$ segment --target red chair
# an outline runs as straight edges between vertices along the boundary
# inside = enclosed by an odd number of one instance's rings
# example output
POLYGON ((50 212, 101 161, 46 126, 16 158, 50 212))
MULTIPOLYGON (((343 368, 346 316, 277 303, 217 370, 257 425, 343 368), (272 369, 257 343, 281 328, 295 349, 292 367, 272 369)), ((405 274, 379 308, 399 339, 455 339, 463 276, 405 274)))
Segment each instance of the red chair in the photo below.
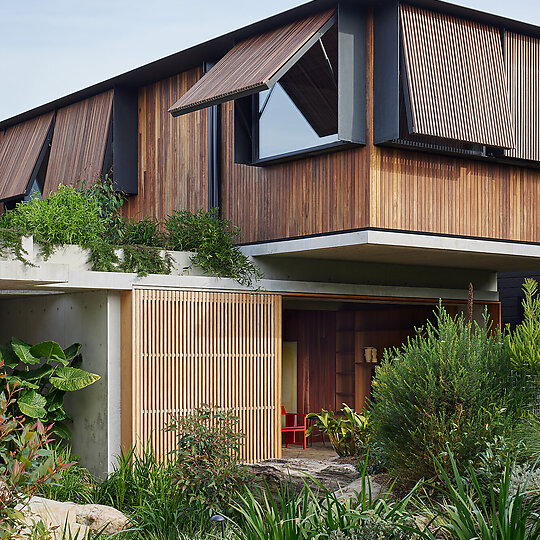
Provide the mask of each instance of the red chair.
POLYGON ((284 406, 281 406, 281 412, 282 416, 285 416, 285 425, 281 429, 282 434, 284 434, 284 441, 288 449, 289 444, 298 445, 302 445, 304 450, 306 449, 306 414, 300 413, 287 413, 284 406), (302 433, 302 442, 296 442, 295 433, 302 433), (298 418, 298 422, 295 420, 298 418))

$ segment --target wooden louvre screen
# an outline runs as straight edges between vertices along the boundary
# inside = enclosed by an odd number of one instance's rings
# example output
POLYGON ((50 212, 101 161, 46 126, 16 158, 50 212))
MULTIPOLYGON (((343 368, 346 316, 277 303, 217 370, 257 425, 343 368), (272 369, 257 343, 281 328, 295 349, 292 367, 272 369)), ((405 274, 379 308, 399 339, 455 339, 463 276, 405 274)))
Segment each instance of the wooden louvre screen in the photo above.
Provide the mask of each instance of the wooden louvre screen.
POLYGON ((131 309, 127 311, 131 328, 123 329, 123 340, 133 344, 131 366, 124 365, 123 375, 130 373, 127 381, 128 403, 123 407, 123 411, 131 410, 129 418, 123 417, 123 444, 151 439, 157 455, 163 458, 176 447, 175 436, 162 430, 173 415, 182 415, 203 404, 218 406, 233 410, 240 419, 239 430, 246 435, 241 451, 240 459, 251 462, 280 456, 281 446, 280 426, 281 366, 281 299, 280 295, 240 293, 137 289, 132 292, 131 309))
POLYGON ((505 32, 505 51, 506 73, 510 96, 510 105, 515 138, 515 149, 507 150, 506 155, 517 158, 540 161, 540 39, 509 32, 505 32))
POLYGON ((44 197, 56 190, 60 184, 73 185, 86 181, 89 185, 101 174, 105 155, 112 111, 113 90, 106 92, 78 102, 58 110, 56 120, 44 189, 44 197))
POLYGON ((410 6, 401 6, 401 25, 404 63, 406 76, 406 93, 409 99, 409 129, 411 133, 433 137, 503 148, 513 148, 514 144, 502 50, 500 29, 410 6))
POLYGON ((55 113, 51 112, 8 128, 0 141, 0 200, 4 200, 25 195, 40 154, 45 143, 55 113))
POLYGON ((259 92, 270 87, 294 65, 324 33, 335 22, 334 10, 311 16, 307 18, 245 40, 236 45, 198 82, 175 103, 169 110, 175 117, 180 115, 216 104, 259 92))

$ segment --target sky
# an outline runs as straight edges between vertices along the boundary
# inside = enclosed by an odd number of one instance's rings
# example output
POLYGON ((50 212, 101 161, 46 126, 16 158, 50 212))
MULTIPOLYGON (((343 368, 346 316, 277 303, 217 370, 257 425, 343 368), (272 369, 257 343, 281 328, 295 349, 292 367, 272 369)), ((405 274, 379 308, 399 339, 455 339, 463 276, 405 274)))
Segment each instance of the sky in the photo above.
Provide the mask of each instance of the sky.
MULTIPOLYGON (((305 3, 304 1, 282 0, 261 1, 255 0, 0 0, 0 119, 5 119, 65 95, 256 21, 305 3)), ((540 0, 455 0, 454 3, 520 20, 540 26, 540 0)))

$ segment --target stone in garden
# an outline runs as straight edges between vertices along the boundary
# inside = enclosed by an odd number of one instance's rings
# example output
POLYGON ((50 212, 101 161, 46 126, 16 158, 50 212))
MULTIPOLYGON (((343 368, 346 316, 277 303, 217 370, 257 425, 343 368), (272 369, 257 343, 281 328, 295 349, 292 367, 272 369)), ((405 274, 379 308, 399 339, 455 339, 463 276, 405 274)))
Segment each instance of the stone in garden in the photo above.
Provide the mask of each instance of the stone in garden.
POLYGON ((111 507, 100 505, 80 505, 70 502, 61 502, 34 496, 24 510, 26 515, 25 522, 28 526, 41 521, 53 532, 56 538, 60 539, 63 535, 63 531, 68 529, 74 537, 77 533, 81 538, 90 531, 102 531, 107 534, 113 534, 121 531, 129 527, 130 523, 127 517, 119 511, 111 507))
POLYGON ((298 458, 294 459, 272 459, 249 465, 249 469, 256 475, 264 478, 272 492, 276 492, 278 484, 290 484, 295 493, 299 493, 307 482, 310 487, 317 488, 317 483, 321 484, 330 491, 335 491, 348 485, 360 476, 356 468, 349 464, 342 464, 327 460, 316 460, 298 458))

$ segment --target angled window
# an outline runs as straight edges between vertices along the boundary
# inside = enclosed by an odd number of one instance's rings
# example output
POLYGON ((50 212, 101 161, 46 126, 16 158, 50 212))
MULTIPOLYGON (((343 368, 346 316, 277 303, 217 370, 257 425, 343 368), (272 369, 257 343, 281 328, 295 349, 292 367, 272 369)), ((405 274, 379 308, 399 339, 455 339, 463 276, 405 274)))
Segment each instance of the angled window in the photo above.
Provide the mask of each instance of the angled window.
POLYGON ((54 112, 46 114, 7 128, 6 132, 0 142, 0 201, 19 200, 28 195, 46 157, 52 132, 54 112))
POLYGON ((506 151, 506 156, 522 159, 540 161, 540 39, 505 31, 505 60, 506 74, 509 86, 510 104, 515 140, 515 149, 506 151))
POLYGON ((42 195, 46 196, 57 188, 60 184, 69 185, 74 185, 84 181, 90 184, 101 174, 105 160, 112 114, 113 92, 112 90, 65 107, 58 110, 51 146, 50 156, 42 195))
POLYGON ((365 18, 362 10, 339 6, 339 12, 333 11, 324 12, 239 42, 222 59, 170 108, 170 113, 176 116, 228 101, 235 100, 235 158, 237 162, 252 163, 269 158, 330 147, 343 142, 365 144, 365 18))
POLYGON ((457 141, 470 144, 505 149, 514 148, 514 138, 511 121, 500 31, 496 28, 410 6, 400 6, 402 46, 402 71, 405 109, 409 134, 441 141, 457 141))

